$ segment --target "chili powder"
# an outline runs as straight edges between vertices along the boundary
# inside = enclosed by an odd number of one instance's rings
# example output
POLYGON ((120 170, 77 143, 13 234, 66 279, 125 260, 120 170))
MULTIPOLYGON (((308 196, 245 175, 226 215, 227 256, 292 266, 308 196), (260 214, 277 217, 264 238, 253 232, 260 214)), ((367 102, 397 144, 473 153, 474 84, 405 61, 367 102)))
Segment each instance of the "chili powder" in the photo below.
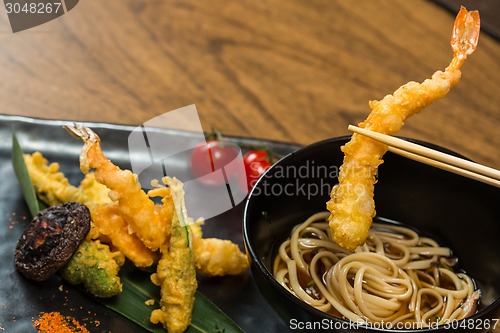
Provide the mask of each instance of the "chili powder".
POLYGON ((58 312, 47 312, 45 313, 41 313, 40 318, 34 322, 34 326, 37 330, 38 333, 90 333, 85 326, 81 325, 77 320, 69 316, 65 316, 58 312))

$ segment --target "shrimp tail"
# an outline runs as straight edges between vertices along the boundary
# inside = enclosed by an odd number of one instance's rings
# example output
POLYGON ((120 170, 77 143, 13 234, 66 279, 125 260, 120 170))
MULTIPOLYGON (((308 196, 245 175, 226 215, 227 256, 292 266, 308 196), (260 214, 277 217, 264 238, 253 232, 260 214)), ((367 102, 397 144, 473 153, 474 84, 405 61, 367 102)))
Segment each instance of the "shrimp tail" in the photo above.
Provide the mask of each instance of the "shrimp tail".
POLYGON ((467 11, 465 7, 461 6, 460 10, 456 17, 452 32, 451 45, 454 55, 454 57, 449 67, 455 69, 459 69, 463 64, 469 55, 473 53, 477 46, 480 32, 480 16, 478 11, 467 11))
POLYGON ((80 154, 80 167, 81 171, 85 174, 89 171, 91 167, 90 162, 87 157, 90 149, 97 144, 100 145, 100 137, 92 130, 80 124, 73 123, 75 124, 72 126, 64 125, 63 127, 69 133, 76 138, 84 142, 85 144, 80 154))

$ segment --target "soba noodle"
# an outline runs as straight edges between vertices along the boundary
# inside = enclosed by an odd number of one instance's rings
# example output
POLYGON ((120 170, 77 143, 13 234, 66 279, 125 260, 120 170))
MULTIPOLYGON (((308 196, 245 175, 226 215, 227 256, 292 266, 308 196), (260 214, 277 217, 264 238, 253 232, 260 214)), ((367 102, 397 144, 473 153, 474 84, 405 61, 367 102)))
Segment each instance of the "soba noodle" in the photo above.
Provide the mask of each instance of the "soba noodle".
POLYGON ((322 311, 354 321, 376 322, 394 325, 399 322, 418 322, 423 326, 444 324, 454 319, 461 319, 474 313, 480 294, 470 277, 463 273, 457 273, 452 270, 453 262, 450 249, 440 246, 432 239, 420 236, 411 229, 396 225, 374 223, 366 243, 358 248, 353 254, 332 242, 327 219, 329 212, 315 214, 293 229, 289 238, 280 245, 274 264, 274 275, 278 282, 301 300, 322 311))

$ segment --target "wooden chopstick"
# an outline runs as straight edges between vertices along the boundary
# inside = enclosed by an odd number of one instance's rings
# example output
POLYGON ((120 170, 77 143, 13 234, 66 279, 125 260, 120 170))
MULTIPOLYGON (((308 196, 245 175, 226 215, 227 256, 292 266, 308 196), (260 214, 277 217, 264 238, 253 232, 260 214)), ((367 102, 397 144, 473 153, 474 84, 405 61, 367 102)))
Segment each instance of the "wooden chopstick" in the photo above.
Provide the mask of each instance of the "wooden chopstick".
POLYGON ((384 134, 349 125, 348 129, 353 132, 372 138, 389 146, 389 151, 419 162, 423 163, 473 179, 500 188, 500 171, 492 168, 441 152, 410 142, 384 134))

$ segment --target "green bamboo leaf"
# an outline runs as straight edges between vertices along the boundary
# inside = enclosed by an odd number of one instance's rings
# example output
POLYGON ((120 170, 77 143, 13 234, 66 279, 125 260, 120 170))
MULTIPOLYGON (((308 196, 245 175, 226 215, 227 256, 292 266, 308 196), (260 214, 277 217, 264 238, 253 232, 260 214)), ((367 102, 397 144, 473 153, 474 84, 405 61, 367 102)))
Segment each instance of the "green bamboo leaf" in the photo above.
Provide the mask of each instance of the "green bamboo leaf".
MULTIPOLYGON (((120 275, 123 286, 123 291, 116 297, 108 299, 96 299, 109 308, 121 314, 150 332, 155 333, 165 333, 165 329, 160 325, 154 325, 149 320, 152 310, 159 307, 160 294, 160 288, 151 283, 150 276, 151 273, 142 271, 135 268, 131 265, 126 265, 120 270, 120 275), (146 305, 147 300, 154 300, 154 305, 146 305)), ((221 310, 201 293, 196 292, 191 325, 187 329, 186 333, 243 333, 244 331, 221 310)))
POLYGON ((187 331, 189 333, 198 332, 230 333, 243 333, 244 331, 234 322, 219 308, 198 291, 195 296, 196 297, 193 312, 193 317, 190 326, 187 331))
POLYGON ((31 180, 24 158, 24 153, 19 143, 15 133, 13 133, 12 138, 12 159, 13 167, 17 177, 20 184, 21 190, 30 212, 31 216, 33 217, 37 215, 39 211, 45 208, 43 204, 39 201, 36 195, 35 189, 31 180))
POLYGON ((159 288, 152 283, 150 279, 150 273, 141 271, 135 268, 127 263, 120 271, 120 276, 123 286, 123 290, 118 296, 111 298, 94 298, 107 307, 124 316, 150 332, 157 333, 165 333, 165 329, 160 325, 155 325, 150 322, 149 318, 153 310, 158 306, 160 297, 159 292, 159 288), (145 305, 148 300, 154 300, 154 305, 145 305))
MULTIPOLYGON (((134 322, 149 332, 156 333, 166 333, 165 329, 160 325, 153 325, 149 319, 152 310, 159 307, 160 289, 151 282, 150 277, 151 272, 141 271, 128 263, 120 270, 120 277, 123 284, 123 291, 117 296, 107 299, 95 299, 116 312, 134 322), (155 300, 153 305, 146 305, 147 300, 155 300)), ((201 293, 196 292, 191 325, 187 329, 186 333, 243 333, 244 331, 221 310, 201 293)), ((15 134, 13 134, 12 157, 13 167, 19 182, 25 200, 32 216, 36 216, 38 212, 46 207, 38 199, 25 162, 22 150, 15 134)))

